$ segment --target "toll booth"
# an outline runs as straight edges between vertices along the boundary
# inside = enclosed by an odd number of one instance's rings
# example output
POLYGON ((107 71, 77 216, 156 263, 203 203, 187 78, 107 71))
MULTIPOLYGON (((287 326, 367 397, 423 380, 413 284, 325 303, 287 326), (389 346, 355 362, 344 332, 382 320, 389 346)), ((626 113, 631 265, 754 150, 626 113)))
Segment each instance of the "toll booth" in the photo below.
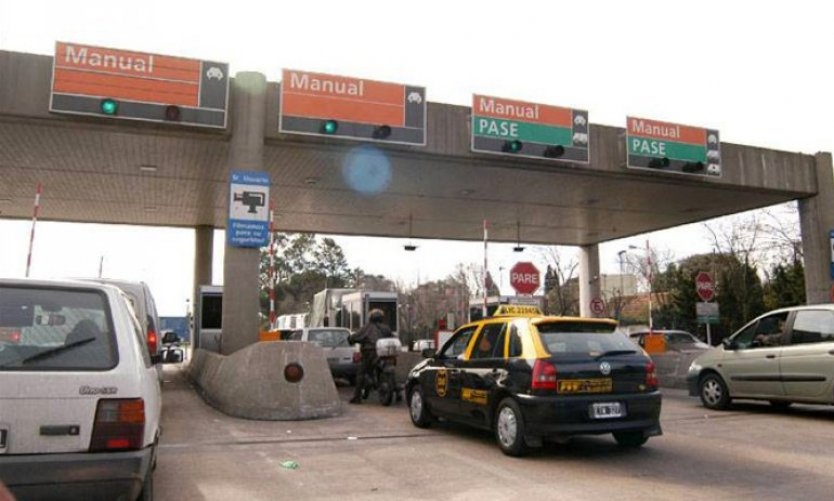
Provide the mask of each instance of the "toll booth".
POLYGON ((196 299, 194 321, 194 347, 219 353, 222 334, 222 312, 223 286, 204 285, 199 287, 199 292, 196 299))

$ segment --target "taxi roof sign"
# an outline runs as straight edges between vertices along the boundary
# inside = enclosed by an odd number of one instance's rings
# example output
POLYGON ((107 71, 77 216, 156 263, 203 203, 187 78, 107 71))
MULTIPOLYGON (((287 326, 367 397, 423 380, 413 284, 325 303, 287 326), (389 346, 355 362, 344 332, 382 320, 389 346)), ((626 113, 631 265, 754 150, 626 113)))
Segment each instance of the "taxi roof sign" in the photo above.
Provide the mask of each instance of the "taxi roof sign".
POLYGON ((496 310, 494 316, 542 316, 543 314, 539 307, 530 305, 500 305, 496 310))

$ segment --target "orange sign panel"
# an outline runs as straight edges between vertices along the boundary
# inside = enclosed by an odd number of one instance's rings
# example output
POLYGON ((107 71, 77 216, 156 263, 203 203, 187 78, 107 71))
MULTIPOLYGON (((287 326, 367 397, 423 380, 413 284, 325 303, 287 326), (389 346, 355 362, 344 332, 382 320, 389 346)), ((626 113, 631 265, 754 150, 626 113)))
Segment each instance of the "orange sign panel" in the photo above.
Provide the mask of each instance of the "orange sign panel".
POLYGON ((283 70, 281 94, 282 98, 281 115, 308 118, 343 120, 356 123, 383 124, 395 127, 405 126, 405 114, 406 86, 398 84, 316 73, 291 70, 283 70))
POLYGON ((53 82, 53 92, 58 93, 121 99, 170 105, 199 106, 200 78, 201 62, 197 60, 68 43, 58 42, 56 46, 53 82))

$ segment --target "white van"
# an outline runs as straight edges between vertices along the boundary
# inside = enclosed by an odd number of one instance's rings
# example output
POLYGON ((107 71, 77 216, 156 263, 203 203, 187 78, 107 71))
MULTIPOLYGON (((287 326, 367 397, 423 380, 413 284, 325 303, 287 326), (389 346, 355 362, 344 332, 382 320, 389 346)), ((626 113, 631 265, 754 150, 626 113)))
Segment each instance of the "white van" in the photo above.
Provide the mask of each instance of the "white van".
POLYGON ((152 477, 160 431, 161 393, 155 365, 160 357, 149 355, 145 333, 124 293, 116 287, 88 282, 0 279, 0 334, 0 381, 0 480, 20 499, 152 499, 152 477))

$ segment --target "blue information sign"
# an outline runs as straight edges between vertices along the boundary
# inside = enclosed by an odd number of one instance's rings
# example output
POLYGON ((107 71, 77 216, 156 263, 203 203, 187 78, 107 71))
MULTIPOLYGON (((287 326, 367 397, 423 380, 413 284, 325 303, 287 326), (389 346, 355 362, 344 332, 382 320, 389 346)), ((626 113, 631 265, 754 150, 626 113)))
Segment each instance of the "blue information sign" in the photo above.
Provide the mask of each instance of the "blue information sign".
POLYGON ((229 215, 227 229, 227 241, 230 246, 259 248, 268 245, 269 207, 269 193, 270 181, 268 173, 255 171, 232 171, 230 176, 229 215))

